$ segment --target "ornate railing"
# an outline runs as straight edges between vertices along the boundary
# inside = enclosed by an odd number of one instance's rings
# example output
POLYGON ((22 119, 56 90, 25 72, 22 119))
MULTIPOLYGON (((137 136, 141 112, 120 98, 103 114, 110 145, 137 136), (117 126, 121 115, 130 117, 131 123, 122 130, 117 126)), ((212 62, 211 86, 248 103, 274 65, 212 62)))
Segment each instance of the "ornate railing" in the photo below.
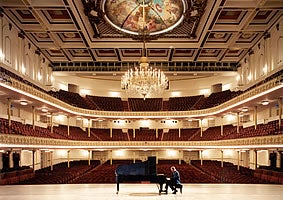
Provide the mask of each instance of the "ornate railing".
POLYGON ((33 97, 50 105, 61 109, 68 113, 88 117, 119 118, 164 118, 171 117, 175 118, 186 117, 194 117, 207 116, 213 114, 219 113, 220 111, 224 111, 228 108, 235 106, 241 102, 253 97, 254 96, 275 88, 275 87, 282 88, 283 86, 282 81, 281 83, 282 75, 271 80, 232 99, 217 106, 211 108, 199 110, 183 111, 167 111, 149 112, 115 111, 107 111, 93 110, 85 109, 73 106, 58 99, 50 95, 31 86, 21 82, 18 80, 11 78, 11 83, 7 84, 3 84, 4 88, 6 86, 13 90, 20 92, 27 93, 25 94, 33 97))
POLYGON ((204 149, 211 148, 209 149, 224 148, 242 148, 246 147, 269 148, 275 148, 283 146, 283 135, 279 135, 265 136, 255 137, 236 139, 227 140, 209 141, 82 141, 66 140, 46 138, 25 136, 18 135, 4 134, 0 134, 0 146, 5 147, 39 148, 42 147, 55 148, 68 148, 93 149, 97 148, 114 149, 129 148, 131 149, 147 147, 154 148, 168 148, 172 147, 176 148, 189 149, 191 148, 196 149, 204 149))

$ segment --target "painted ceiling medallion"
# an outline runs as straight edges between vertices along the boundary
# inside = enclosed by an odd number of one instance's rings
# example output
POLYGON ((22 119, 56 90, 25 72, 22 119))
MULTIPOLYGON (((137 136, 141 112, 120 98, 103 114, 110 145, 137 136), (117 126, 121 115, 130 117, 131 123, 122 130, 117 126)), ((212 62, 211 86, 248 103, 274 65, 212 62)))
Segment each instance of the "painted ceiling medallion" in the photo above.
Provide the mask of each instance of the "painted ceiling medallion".
POLYGON ((103 0, 103 7, 106 20, 113 26, 123 32, 134 35, 139 35, 143 33, 150 35, 154 35, 164 33, 169 31, 173 29, 177 26, 183 21, 184 17, 185 5, 184 0, 103 0))
POLYGON ((75 38, 76 36, 76 34, 72 32, 68 33, 64 33, 64 36, 68 38, 75 38))
POLYGON ((49 37, 47 33, 37 33, 36 35, 40 38, 48 38, 49 37))
POLYGON ((219 39, 224 38, 225 34, 226 33, 214 33, 214 38, 219 39))
POLYGON ((252 33, 243 33, 241 37, 245 39, 248 39, 252 37, 252 33))

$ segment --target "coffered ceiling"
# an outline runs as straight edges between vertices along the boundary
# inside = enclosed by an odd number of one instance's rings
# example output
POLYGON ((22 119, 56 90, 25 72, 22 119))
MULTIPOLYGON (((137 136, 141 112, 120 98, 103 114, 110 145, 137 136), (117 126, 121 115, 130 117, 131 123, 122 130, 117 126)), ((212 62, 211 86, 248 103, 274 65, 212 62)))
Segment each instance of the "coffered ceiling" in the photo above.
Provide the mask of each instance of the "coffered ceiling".
MULTIPOLYGON (((19 29, 23 31, 24 36, 37 46, 42 54, 43 54, 55 65, 61 62, 110 62, 117 63, 132 61, 138 61, 142 54, 143 43, 139 39, 124 33, 112 27, 105 19, 104 13, 102 8, 103 0, 1 0, 0 5, 4 13, 10 20, 14 22, 19 29)), ((189 1, 185 0, 186 9, 184 12, 184 20, 177 27, 170 31, 163 34, 148 38, 146 42, 146 52, 150 61, 157 62, 227 62, 238 63, 260 39, 268 34, 268 30, 272 27, 283 13, 283 5, 282 0, 193 0, 189 1)))

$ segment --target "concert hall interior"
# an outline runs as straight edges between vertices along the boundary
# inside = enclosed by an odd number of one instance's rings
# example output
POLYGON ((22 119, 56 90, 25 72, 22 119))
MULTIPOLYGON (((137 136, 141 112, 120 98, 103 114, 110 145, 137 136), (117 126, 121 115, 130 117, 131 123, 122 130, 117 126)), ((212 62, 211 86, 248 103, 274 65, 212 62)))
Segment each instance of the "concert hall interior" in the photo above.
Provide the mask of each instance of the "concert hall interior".
MULTIPOLYGON (((124 199, 150 197, 140 188, 147 188, 149 194, 157 194, 157 198, 165 197, 160 188, 172 174, 170 167, 174 165, 180 174, 183 192, 178 188, 177 197, 189 198, 193 188, 204 196, 202 188, 209 188, 207 194, 223 189, 220 199, 225 198, 231 187, 242 189, 253 199, 260 199, 259 193, 248 193, 247 187, 266 192, 266 198, 280 199, 283 181, 283 30, 283 0, 72 0, 0 0, 0 192, 0 198, 12 198, 13 190, 25 193, 22 188, 37 186, 48 192, 46 185, 57 184, 67 189, 65 195, 76 185, 83 191, 89 187, 102 192, 100 199, 114 199, 108 193, 118 195, 124 199), (105 198, 102 191, 103 187, 107 188, 105 198)), ((194 193, 194 199, 209 199, 198 195, 194 193)), ((169 189, 168 198, 174 197, 169 189)), ((233 194, 237 200, 243 198, 233 194)))

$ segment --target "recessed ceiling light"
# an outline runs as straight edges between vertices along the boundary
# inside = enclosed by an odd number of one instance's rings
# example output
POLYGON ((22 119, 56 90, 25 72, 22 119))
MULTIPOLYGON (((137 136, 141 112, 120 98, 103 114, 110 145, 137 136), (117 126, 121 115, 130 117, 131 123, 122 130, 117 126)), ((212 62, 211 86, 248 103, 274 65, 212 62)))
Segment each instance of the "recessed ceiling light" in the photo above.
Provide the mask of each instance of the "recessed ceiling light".
POLYGON ((264 105, 268 105, 269 103, 269 101, 265 100, 264 102, 263 100, 261 104, 264 105))
POLYGON ((28 102, 24 100, 22 100, 21 99, 20 104, 24 106, 28 104, 28 102))
POLYGON ((42 108, 41 111, 44 112, 48 112, 47 108, 42 108))

